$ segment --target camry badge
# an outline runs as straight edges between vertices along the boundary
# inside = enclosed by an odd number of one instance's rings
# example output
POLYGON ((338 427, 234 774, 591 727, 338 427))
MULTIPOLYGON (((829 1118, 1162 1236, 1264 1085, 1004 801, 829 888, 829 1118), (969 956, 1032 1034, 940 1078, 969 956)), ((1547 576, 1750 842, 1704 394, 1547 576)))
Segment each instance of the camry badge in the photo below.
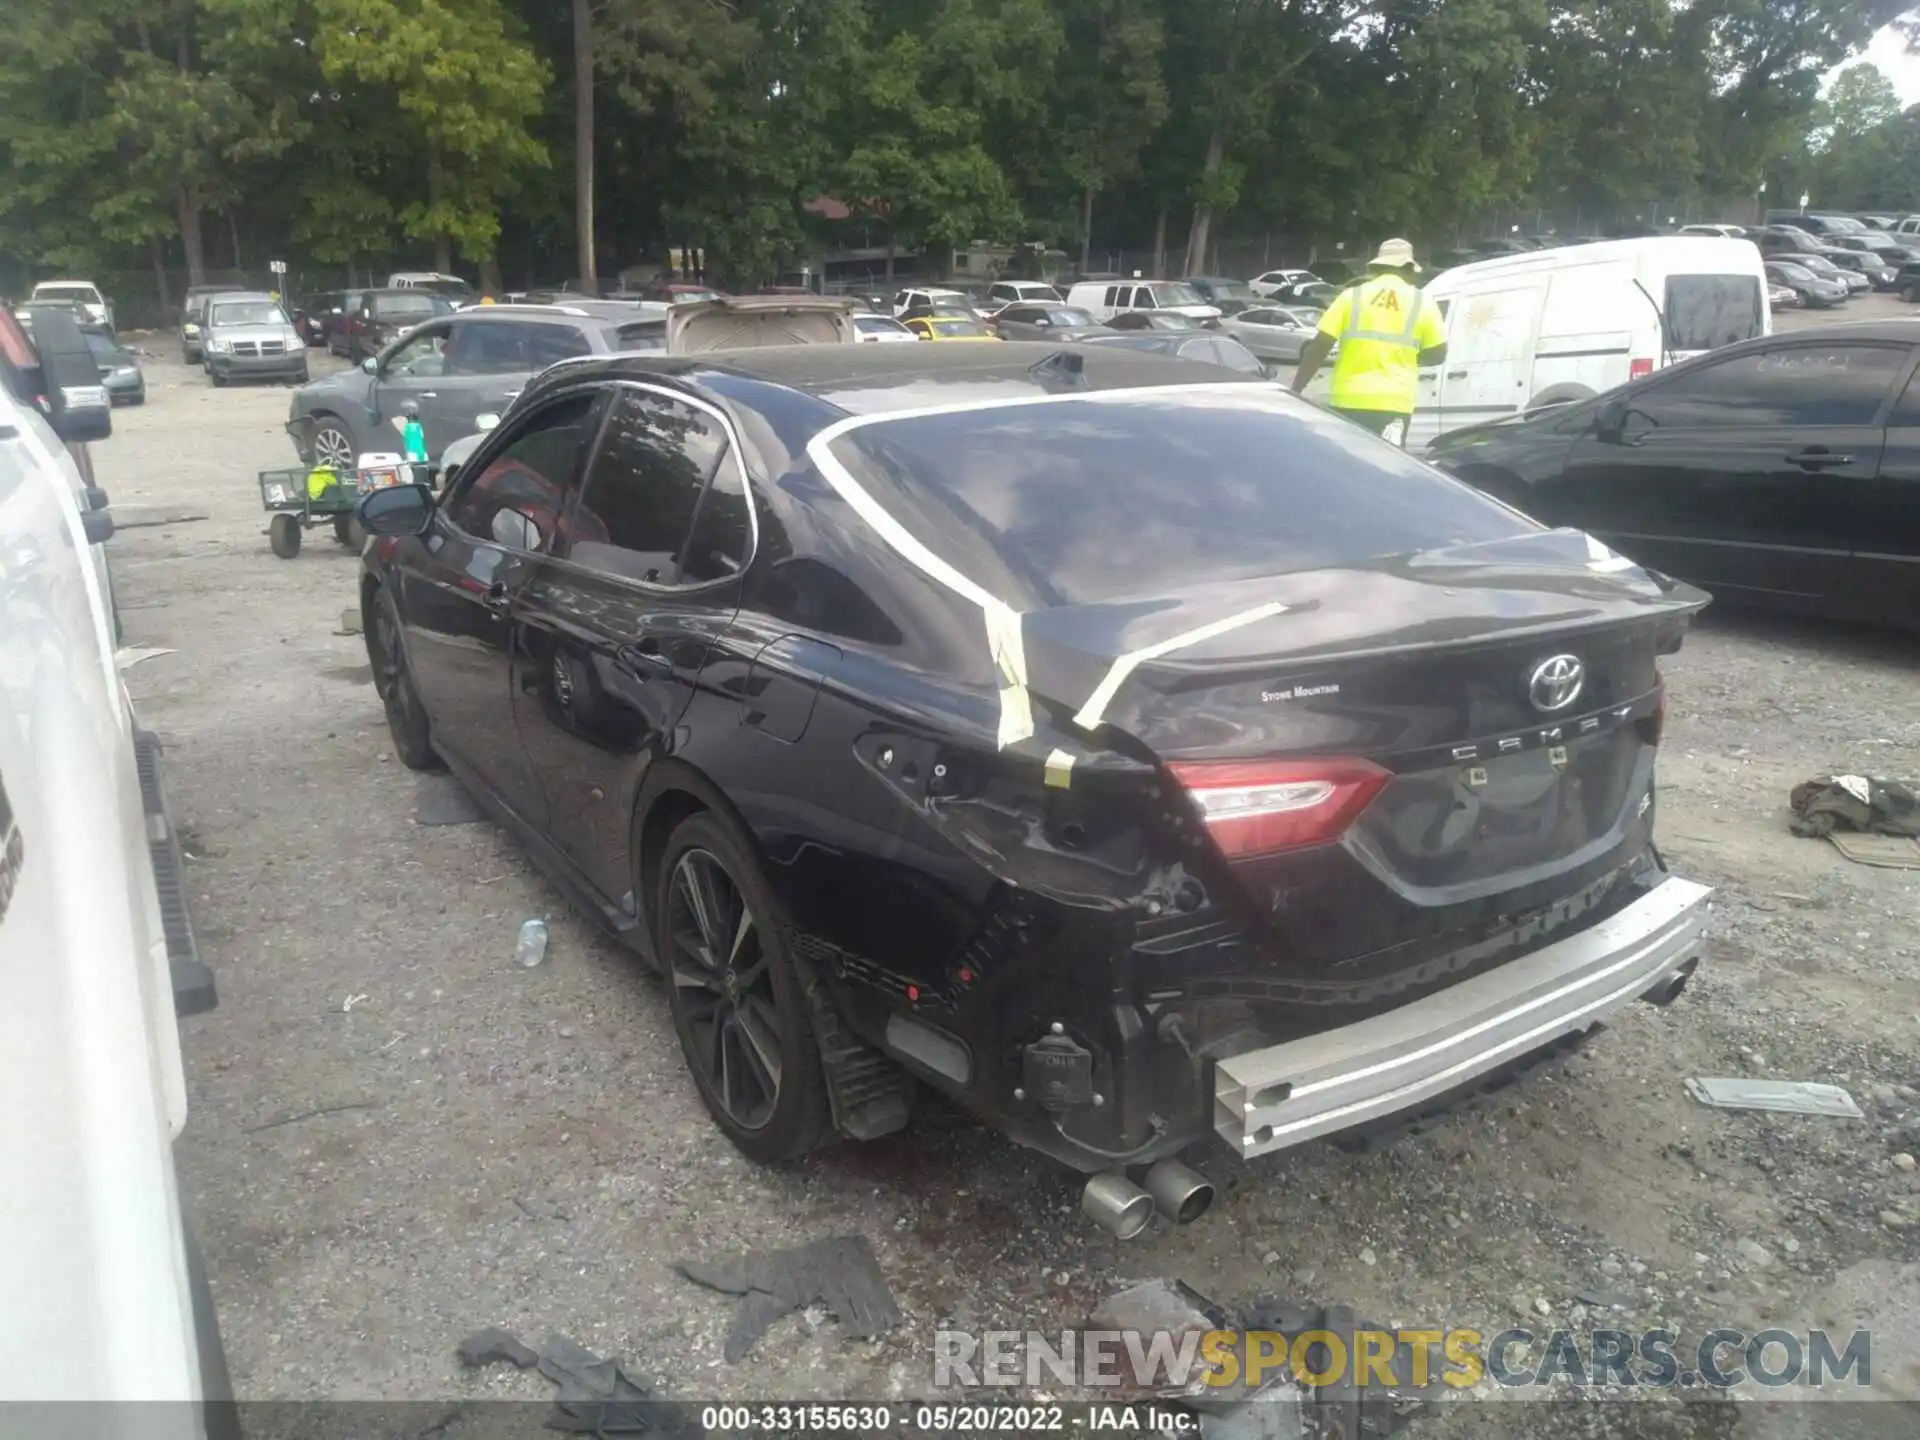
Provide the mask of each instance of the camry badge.
POLYGON ((1584 688, 1585 672, 1583 661, 1571 654, 1558 654, 1543 660, 1534 667, 1527 679, 1527 696, 1537 710, 1548 713, 1564 710, 1577 700, 1584 688))

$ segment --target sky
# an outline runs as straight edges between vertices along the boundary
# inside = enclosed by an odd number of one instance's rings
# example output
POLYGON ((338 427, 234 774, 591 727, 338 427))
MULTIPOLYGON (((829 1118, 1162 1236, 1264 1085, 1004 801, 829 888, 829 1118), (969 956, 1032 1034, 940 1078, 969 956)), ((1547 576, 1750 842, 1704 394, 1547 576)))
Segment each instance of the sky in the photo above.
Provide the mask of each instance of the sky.
POLYGON ((1826 74, 1825 81, 1829 84, 1842 69, 1865 60, 1875 64, 1894 85, 1903 108, 1920 102, 1920 55, 1907 53, 1904 36, 1891 25, 1877 33, 1868 47, 1862 54, 1852 57, 1826 74))

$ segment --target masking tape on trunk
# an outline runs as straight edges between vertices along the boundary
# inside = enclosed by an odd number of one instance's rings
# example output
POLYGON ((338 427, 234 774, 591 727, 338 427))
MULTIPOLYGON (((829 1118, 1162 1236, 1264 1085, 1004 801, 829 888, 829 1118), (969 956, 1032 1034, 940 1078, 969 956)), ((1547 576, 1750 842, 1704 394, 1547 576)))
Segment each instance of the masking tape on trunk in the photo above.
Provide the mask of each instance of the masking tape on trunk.
POLYGON ((1048 786, 1056 788, 1070 788, 1071 772, 1076 757, 1061 749, 1055 747, 1046 757, 1044 769, 1044 783, 1048 786))
POLYGON ((1141 664, 1244 626, 1285 612, 1289 607, 1275 601, 1254 608, 1199 627, 1118 657, 1075 718, 1075 723, 1088 730, 1096 729, 1102 722, 1107 708, 1128 676, 1141 664))

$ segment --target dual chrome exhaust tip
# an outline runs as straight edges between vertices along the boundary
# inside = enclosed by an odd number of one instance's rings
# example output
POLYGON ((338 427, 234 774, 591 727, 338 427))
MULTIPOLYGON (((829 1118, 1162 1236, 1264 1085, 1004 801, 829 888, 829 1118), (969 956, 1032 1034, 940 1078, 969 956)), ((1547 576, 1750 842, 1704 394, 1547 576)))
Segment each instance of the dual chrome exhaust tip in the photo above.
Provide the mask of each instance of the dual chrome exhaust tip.
POLYGON ((1082 1213, 1121 1240, 1133 1239, 1145 1229, 1156 1210, 1175 1224, 1189 1224, 1206 1212, 1214 1197, 1214 1187, 1206 1178, 1172 1158, 1157 1161, 1144 1175, 1144 1184, 1137 1184, 1120 1171, 1107 1172, 1090 1177, 1082 1194, 1082 1213))

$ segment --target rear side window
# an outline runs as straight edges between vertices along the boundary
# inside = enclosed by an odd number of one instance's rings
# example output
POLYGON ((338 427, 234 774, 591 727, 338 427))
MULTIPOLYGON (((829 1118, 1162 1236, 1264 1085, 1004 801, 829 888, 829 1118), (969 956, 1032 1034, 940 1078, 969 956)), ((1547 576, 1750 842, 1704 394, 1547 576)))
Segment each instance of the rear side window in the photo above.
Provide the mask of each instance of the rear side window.
POLYGON ((1670 350, 1686 352, 1714 349, 1763 334, 1762 294, 1758 278, 1748 275, 1673 275, 1667 279, 1664 307, 1670 350))
MULTIPOLYGON (((682 572, 682 562, 708 480, 719 467, 728 443, 719 422, 693 406, 651 392, 627 389, 617 393, 602 444, 595 456, 574 521, 568 559, 599 571, 646 583, 664 585, 718 578, 710 556, 682 572)), ((724 538, 709 542, 725 549, 724 538)))
POLYGON ((1154 594, 1219 581, 1352 564, 1366 559, 1526 533, 1530 524, 1356 427, 1260 384, 1228 385, 1109 400, 1087 399, 888 420, 853 430, 834 444, 834 453, 922 542, 1019 610, 1154 594))

